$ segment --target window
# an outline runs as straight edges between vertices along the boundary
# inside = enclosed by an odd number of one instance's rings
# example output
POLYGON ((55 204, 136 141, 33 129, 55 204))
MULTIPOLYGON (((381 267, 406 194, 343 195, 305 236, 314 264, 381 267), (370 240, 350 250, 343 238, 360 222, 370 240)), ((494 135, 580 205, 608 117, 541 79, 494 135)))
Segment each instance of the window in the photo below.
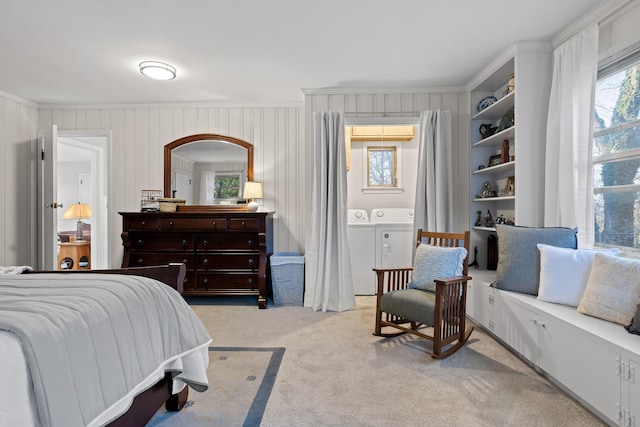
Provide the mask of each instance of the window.
POLYGON ((216 173, 214 187, 214 198, 216 201, 225 200, 238 200, 241 196, 241 180, 242 182, 241 174, 237 173, 216 173))
POLYGON ((392 147, 367 147, 368 170, 367 177, 368 175, 367 187, 397 187, 397 167, 396 146, 392 147))
POLYGON ((593 156, 593 169, 595 240, 596 244, 640 249, 640 51, 599 70, 595 93, 595 106, 593 156))

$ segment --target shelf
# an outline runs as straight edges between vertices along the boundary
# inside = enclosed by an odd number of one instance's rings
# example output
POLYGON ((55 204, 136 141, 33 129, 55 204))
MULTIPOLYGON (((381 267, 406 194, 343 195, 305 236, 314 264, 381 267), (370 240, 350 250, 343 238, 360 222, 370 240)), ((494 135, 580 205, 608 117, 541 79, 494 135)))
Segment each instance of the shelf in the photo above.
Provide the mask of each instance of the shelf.
POLYGON ((473 201, 476 202, 489 202, 500 201, 515 200, 515 196, 502 196, 498 197, 494 197, 478 198, 474 198, 473 201))
POLYGON ((472 120, 488 120, 486 121, 496 120, 500 119, 509 109, 514 107, 515 91, 506 95, 490 106, 479 112, 472 117, 472 120))
POLYGON ((493 227, 475 226, 473 226, 473 229, 476 230, 487 231, 491 232, 495 232, 497 228, 493 227))
POLYGON ((507 139, 510 140, 514 139, 515 133, 515 125, 502 131, 481 140, 473 144, 472 143, 472 147, 483 147, 500 146, 503 140, 507 139))
POLYGON ((473 175, 494 174, 505 172, 515 171, 515 161, 511 161, 490 167, 487 167, 473 171, 473 175))

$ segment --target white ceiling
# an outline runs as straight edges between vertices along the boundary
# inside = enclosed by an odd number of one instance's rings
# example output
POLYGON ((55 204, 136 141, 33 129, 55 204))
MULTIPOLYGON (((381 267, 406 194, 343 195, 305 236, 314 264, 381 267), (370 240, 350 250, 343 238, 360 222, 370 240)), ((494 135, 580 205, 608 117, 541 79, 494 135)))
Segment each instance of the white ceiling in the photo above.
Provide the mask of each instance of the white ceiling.
POLYGON ((303 105, 302 89, 333 88, 343 90, 382 88, 387 90, 463 87, 505 49, 520 41, 548 41, 594 10, 616 2, 612 0, 395 0, 179 0, 4 0, 0 9, 0 90, 40 104, 101 104, 202 103, 303 105), (178 69, 178 77, 171 81, 154 81, 141 75, 136 67, 143 59, 169 62, 178 69))

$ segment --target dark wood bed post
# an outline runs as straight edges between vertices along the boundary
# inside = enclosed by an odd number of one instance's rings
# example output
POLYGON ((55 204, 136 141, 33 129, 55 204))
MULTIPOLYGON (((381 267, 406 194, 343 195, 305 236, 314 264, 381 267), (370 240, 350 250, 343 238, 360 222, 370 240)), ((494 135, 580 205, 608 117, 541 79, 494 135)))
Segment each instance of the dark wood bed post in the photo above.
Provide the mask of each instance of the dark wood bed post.
MULTIPOLYGON (((178 394, 172 394, 173 381, 170 373, 166 373, 164 377, 145 391, 135 397, 128 410, 107 425, 111 427, 121 427, 144 426, 153 416, 164 403, 166 411, 180 411, 186 403, 188 398, 188 386, 185 386, 178 394)), ((25 274, 44 273, 76 274, 91 273, 135 275, 152 278, 160 281, 177 290, 181 293, 186 272, 186 266, 181 263, 173 263, 168 265, 102 270, 45 271, 24 272, 25 274)))

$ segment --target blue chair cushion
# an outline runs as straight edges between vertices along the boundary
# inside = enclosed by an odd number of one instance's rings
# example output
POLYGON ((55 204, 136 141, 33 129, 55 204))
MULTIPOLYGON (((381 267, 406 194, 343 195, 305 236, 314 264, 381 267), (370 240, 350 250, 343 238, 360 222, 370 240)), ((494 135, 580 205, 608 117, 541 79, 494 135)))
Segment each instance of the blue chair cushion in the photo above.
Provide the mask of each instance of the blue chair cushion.
POLYGON ((415 321, 432 327, 434 323, 435 293, 419 289, 407 288, 386 293, 382 295, 380 305, 381 311, 399 316, 408 320, 415 321))

